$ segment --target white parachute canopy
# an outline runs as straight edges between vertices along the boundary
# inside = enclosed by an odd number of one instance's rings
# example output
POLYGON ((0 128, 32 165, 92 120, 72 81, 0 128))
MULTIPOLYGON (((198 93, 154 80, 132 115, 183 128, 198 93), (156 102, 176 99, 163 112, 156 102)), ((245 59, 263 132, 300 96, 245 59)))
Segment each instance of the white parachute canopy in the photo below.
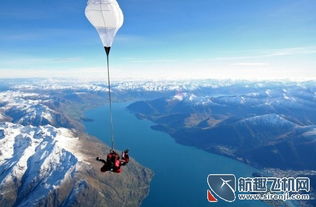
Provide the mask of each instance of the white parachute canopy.
POLYGON ((115 36, 117 32, 123 24, 124 18, 122 11, 119 6, 116 0, 88 0, 87 6, 85 10, 85 14, 90 23, 95 27, 100 37, 104 47, 111 47, 115 36))

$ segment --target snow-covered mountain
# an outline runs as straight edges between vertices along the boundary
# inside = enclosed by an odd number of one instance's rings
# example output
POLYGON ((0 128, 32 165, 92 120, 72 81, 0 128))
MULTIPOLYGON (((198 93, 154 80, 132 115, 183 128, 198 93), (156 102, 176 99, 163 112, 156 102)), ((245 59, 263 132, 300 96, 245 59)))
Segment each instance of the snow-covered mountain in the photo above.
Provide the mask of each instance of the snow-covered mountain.
MULTIPOLYGON (((162 81, 154 80, 136 80, 132 81, 130 80, 112 81, 112 91, 131 91, 135 92, 146 91, 156 92, 169 91, 183 92, 194 91, 200 94, 203 93, 206 95, 206 93, 215 92, 219 94, 225 91, 226 96, 230 91, 230 94, 237 94, 241 93, 245 94, 248 92, 253 94, 253 89, 268 92, 276 88, 285 88, 289 89, 289 93, 293 88, 309 89, 315 87, 315 82, 311 81, 307 82, 294 82, 282 80, 283 81, 262 81, 230 80, 212 80, 205 79, 203 80, 160 80, 162 81)), ((71 80, 67 79, 63 80, 57 79, 35 79, 37 80, 27 79, 23 80, 19 79, 20 80, 12 80, 7 82, 10 88, 18 90, 28 91, 43 90, 77 90, 101 92, 107 91, 106 81, 91 81, 71 80)))
MULTIPOLYGON (((235 81, 198 80, 194 81, 186 80, 178 80, 156 81, 146 80, 136 81, 125 80, 121 81, 112 81, 112 90, 123 91, 121 90, 144 91, 175 91, 194 90, 203 87, 207 87, 216 88, 225 86, 229 86, 235 83, 235 81)), ((35 80, 37 81, 25 80, 22 84, 20 80, 18 85, 13 80, 10 84, 11 88, 22 90, 62 90, 69 89, 78 90, 101 91, 107 91, 107 87, 106 82, 94 81, 65 80, 55 80, 51 79, 49 80, 45 79, 35 80)))
POLYGON ((110 150, 99 142, 91 138, 79 137, 71 130, 63 128, 57 128, 49 125, 41 126, 25 126, 18 124, 3 122, 0 125, 0 206, 7 207, 14 206, 18 207, 65 206, 103 206, 107 207, 118 206, 138 206, 142 200, 148 193, 149 183, 152 175, 150 171, 136 163, 132 160, 125 168, 121 176, 113 174, 104 174, 100 173, 100 167, 99 163, 95 162, 95 157, 101 152, 106 152, 110 150))
MULTIPOLYGON (((106 174, 100 173, 101 164, 95 161, 95 157, 108 152, 109 148, 97 140, 86 135, 77 122, 73 125, 69 123, 75 119, 63 113, 76 111, 68 110, 80 106, 82 92, 53 89, 49 91, 11 88, 12 89, 0 92, 0 207, 36 207, 47 206, 51 207, 60 206, 103 206, 107 207, 118 206, 138 206, 148 193, 149 185, 152 175, 151 171, 141 166, 133 160, 125 167, 121 176, 113 174, 106 174)), ((83 96, 90 93, 84 92, 83 96)))
POLYGON ((292 128, 296 126, 294 123, 287 120, 281 116, 277 114, 263 114, 265 115, 254 116, 247 118, 241 120, 237 122, 237 124, 242 125, 251 125, 254 127, 265 126, 276 126, 280 128, 292 128))
POLYGON ((46 125, 48 124, 56 126, 62 126, 66 127, 69 126, 67 122, 61 113, 49 107, 52 101, 51 97, 38 93, 31 92, 33 93, 18 91, 9 90, 11 91, 0 92, 0 121, 6 121, 10 120, 11 122, 21 124, 26 126, 30 124, 36 126, 46 125))
POLYGON ((7 123, 0 123, 0 129, 3 135, 0 139, 0 187, 1 197, 9 197, 13 198, 11 201, 15 200, 14 206, 36 206, 44 202, 51 193, 55 192, 62 185, 72 179, 84 158, 84 156, 75 148, 79 144, 79 138, 75 136, 70 130, 62 128, 58 129, 49 125, 36 127, 32 126, 26 126, 5 122, 7 123))
POLYGON ((212 88, 201 88, 191 91, 177 92, 170 96, 162 97, 154 100, 138 101, 127 107, 139 117, 148 119, 157 124, 153 128, 167 132, 180 143, 195 146, 206 151, 224 154, 251 164, 262 167, 275 167, 287 169, 315 169, 315 161, 311 155, 315 153, 315 146, 316 106, 315 85, 289 83, 246 84, 236 85, 232 87, 217 88, 215 92, 212 88))

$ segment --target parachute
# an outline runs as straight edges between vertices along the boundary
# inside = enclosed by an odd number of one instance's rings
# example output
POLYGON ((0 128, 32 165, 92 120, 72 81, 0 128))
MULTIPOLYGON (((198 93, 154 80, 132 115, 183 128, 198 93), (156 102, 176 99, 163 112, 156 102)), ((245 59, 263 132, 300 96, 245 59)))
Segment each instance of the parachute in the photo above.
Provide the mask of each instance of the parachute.
POLYGON ((109 54, 116 34, 123 24, 124 18, 122 11, 119 6, 116 0, 88 0, 88 2, 85 10, 85 14, 90 23, 94 26, 97 31, 99 35, 105 50, 107 58, 108 93, 109 105, 110 132, 111 134, 111 149, 114 150, 114 131, 112 113, 112 106, 111 87, 111 83, 109 61, 109 54))
POLYGON ((96 29, 105 48, 110 48, 112 45, 116 34, 123 24, 124 18, 122 11, 119 6, 116 0, 89 0, 85 12, 86 16, 89 21, 96 29))

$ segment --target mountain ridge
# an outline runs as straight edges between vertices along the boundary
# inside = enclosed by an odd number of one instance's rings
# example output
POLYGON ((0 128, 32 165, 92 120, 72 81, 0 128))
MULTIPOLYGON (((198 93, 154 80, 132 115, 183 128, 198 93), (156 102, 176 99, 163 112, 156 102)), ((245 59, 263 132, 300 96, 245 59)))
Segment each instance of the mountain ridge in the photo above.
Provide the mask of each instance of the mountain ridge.
POLYGON ((99 172, 102 164, 96 161, 95 157, 105 154, 111 150, 98 140, 85 134, 78 122, 65 113, 64 109, 59 107, 63 103, 76 108, 76 102, 69 101, 64 94, 69 92, 58 91, 53 97, 50 93, 14 91, 10 90, 0 92, 0 148, 0 206, 14 206, 18 207, 41 206, 139 206, 148 193, 150 181, 153 175, 150 170, 141 166, 133 158, 126 167, 125 165, 122 174, 104 173, 99 172), (43 118, 48 117, 44 122, 43 118))

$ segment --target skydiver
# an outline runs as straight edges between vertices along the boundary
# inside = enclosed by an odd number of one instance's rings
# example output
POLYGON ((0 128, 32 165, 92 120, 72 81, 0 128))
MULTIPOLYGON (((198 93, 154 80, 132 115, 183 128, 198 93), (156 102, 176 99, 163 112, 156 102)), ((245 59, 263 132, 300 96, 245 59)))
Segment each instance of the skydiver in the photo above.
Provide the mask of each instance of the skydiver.
POLYGON ((121 161, 121 165, 124 166, 129 162, 129 153, 128 155, 129 150, 127 149, 122 152, 122 156, 120 157, 122 157, 121 161))
POLYGON ((104 165, 100 168, 101 172, 112 171, 110 172, 120 173, 121 171, 121 166, 125 166, 129 161, 129 159, 128 150, 125 150, 122 154, 122 159, 120 159, 120 156, 113 150, 111 150, 109 154, 108 153, 107 158, 106 162, 105 160, 98 157, 97 156, 96 160, 102 162, 104 165))

